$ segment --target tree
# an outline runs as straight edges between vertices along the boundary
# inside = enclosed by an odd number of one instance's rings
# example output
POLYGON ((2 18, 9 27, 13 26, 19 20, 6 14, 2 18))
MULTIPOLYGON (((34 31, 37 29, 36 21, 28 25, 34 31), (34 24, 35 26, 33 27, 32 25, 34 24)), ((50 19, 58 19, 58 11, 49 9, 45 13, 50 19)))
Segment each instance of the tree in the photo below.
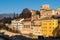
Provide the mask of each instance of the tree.
POLYGON ((6 27, 5 24, 0 24, 0 29, 2 29, 6 27))
POLYGON ((57 27, 52 31, 54 32, 52 32, 54 37, 60 37, 60 27, 59 26, 57 27))
POLYGON ((18 18, 18 12, 16 15, 16 18, 18 18))
POLYGON ((40 16, 39 17, 41 16, 39 11, 36 11, 36 14, 40 16))
POLYGON ((60 15, 52 15, 52 18, 59 19, 60 19, 60 15))
POLYGON ((19 17, 24 18, 31 18, 31 13, 29 9, 27 8, 25 8, 25 10, 24 8, 22 12, 19 16, 19 17))
POLYGON ((6 18, 5 16, 2 20, 3 23, 5 24, 6 23, 10 24, 12 19, 11 17, 6 18))
POLYGON ((14 11, 14 14, 13 19, 16 19, 16 15, 14 11))

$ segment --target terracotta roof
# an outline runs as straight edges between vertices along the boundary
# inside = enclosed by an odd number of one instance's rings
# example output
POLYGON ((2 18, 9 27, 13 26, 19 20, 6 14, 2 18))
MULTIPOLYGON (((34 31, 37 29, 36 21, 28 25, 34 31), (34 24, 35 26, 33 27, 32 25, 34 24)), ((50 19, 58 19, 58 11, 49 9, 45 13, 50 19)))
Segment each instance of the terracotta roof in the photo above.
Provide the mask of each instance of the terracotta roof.
POLYGON ((18 18, 15 20, 19 20, 18 21, 22 19, 23 18, 18 18))
POLYGON ((31 20, 31 18, 26 18, 23 20, 27 21, 31 20))
POLYGON ((53 18, 46 17, 41 19, 39 20, 52 20, 53 18))

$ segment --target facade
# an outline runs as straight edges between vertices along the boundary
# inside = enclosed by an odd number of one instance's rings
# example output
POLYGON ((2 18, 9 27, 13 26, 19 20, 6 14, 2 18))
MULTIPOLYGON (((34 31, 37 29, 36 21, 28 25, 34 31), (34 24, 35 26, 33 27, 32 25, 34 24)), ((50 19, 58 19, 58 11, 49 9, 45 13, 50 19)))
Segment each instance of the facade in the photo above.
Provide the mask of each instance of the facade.
POLYGON ((33 35, 42 35, 41 30, 41 21, 37 20, 35 21, 34 22, 33 33, 33 35))
POLYGON ((30 10, 32 14, 31 15, 31 20, 37 20, 38 19, 36 14, 36 10, 30 10))
MULTIPOLYGON (((45 37, 52 36, 53 36, 53 31, 57 26, 58 28, 58 20, 56 19, 48 19, 50 18, 46 19, 47 18, 43 19, 40 19, 40 24, 42 25, 36 26, 35 25, 33 29, 36 30, 33 32, 36 32, 32 34, 43 36, 45 37)), ((38 22, 38 24, 39 24, 39 23, 38 22)))
POLYGON ((23 25, 22 21, 25 19, 15 19, 17 20, 12 20, 11 24, 8 26, 10 29, 19 31, 20 30, 22 29, 23 25))
POLYGON ((54 31, 52 30, 56 29, 57 26, 58 28, 58 20, 56 19, 52 19, 51 16, 53 15, 59 15, 60 13, 60 8, 59 11, 55 10, 56 9, 50 9, 50 6, 48 4, 44 4, 44 6, 43 4, 40 10, 41 17, 39 19, 39 15, 36 14, 36 10, 30 10, 31 12, 31 18, 21 19, 17 20, 13 20, 10 26, 11 29, 20 31, 22 34, 31 34, 32 32, 33 35, 40 36, 48 37, 49 36, 53 36, 54 34, 53 33, 54 31), (58 14, 57 13, 58 11, 58 14))
POLYGON ((24 34, 30 34, 32 29, 31 28, 31 21, 23 21, 23 28, 21 29, 21 33, 24 34))
POLYGON ((58 15, 59 13, 59 11, 58 10, 54 9, 53 8, 52 10, 48 4, 44 4, 44 6, 43 4, 40 10, 41 18, 47 17, 51 17, 53 15, 57 15, 57 11, 58 11, 58 15))
POLYGON ((41 24, 42 28, 41 26, 42 31, 41 29, 43 35, 46 36, 53 36, 53 34, 52 34, 54 29, 57 27, 58 27, 58 20, 54 19, 50 19, 46 20, 42 20, 42 26, 41 24))
POLYGON ((57 15, 57 10, 56 9, 52 9, 52 15, 57 15))
POLYGON ((53 13, 53 11, 52 10, 48 10, 42 9, 40 10, 41 16, 42 18, 47 17, 51 17, 53 13))
POLYGON ((23 22, 22 21, 23 25, 23 26, 21 30, 20 30, 22 34, 30 34, 31 32, 31 18, 25 18, 23 22))
POLYGON ((60 8, 57 8, 56 11, 57 11, 57 15, 60 15, 60 8))
POLYGON ((43 4, 41 7, 41 9, 49 10, 50 8, 49 4, 43 4))

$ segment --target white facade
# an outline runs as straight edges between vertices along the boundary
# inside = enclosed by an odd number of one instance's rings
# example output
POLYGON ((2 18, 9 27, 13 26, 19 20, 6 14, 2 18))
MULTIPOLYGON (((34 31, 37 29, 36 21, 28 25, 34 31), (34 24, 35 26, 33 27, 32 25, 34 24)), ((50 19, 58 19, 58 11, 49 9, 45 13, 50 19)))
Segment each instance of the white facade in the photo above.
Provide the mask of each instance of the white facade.
POLYGON ((21 30, 23 26, 22 21, 25 19, 20 19, 22 20, 12 20, 11 25, 10 23, 9 28, 12 28, 10 29, 19 31, 21 30))

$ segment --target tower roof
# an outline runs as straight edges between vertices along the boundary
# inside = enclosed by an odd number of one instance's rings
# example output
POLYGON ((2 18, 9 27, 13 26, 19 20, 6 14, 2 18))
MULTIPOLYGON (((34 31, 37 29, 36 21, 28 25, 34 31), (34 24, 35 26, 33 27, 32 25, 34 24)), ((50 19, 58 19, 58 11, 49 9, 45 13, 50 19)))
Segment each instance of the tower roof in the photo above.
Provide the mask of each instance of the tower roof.
POLYGON ((41 7, 41 9, 50 9, 50 8, 49 4, 43 4, 41 7))

